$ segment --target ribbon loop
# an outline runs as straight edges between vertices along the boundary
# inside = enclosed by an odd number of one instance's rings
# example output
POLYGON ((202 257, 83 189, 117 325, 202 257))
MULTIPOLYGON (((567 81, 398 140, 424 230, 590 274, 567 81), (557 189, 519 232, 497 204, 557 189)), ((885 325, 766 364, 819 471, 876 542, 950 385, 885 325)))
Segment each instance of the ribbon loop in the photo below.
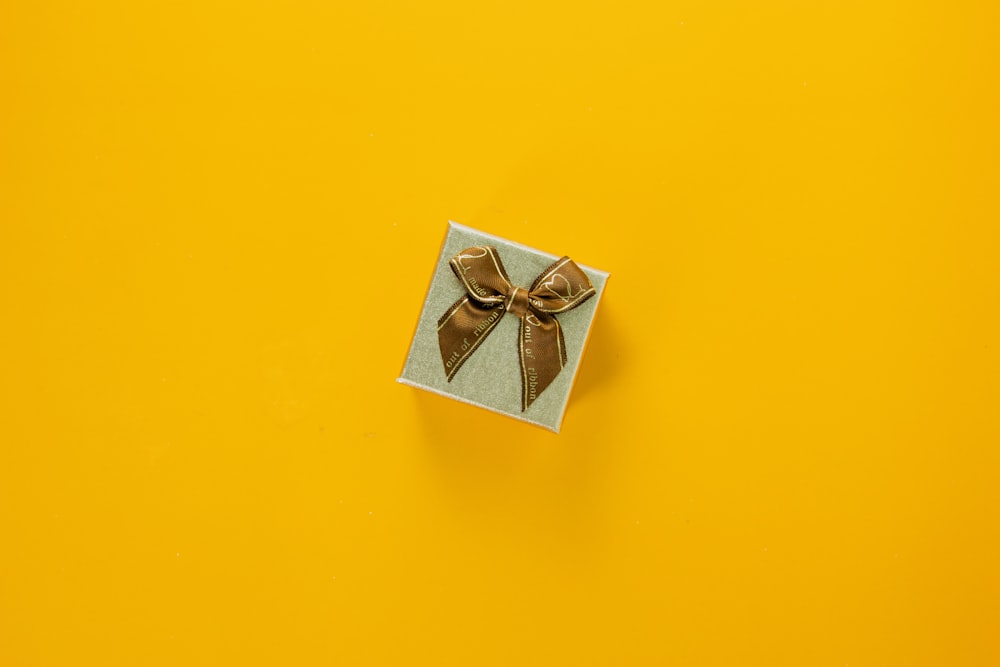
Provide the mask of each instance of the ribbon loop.
POLYGON ((522 383, 522 411, 526 410, 551 383, 567 362, 565 343, 561 328, 555 314, 574 309, 596 293, 586 274, 569 257, 562 257, 539 275, 528 289, 512 284, 495 249, 491 245, 467 248, 450 259, 449 264, 467 293, 444 313, 438 323, 439 345, 447 379, 449 383, 459 369, 493 330, 507 311, 520 319, 518 340, 522 383))
POLYGON ((595 290, 585 273, 568 257, 564 257, 554 263, 539 275, 531 286, 532 304, 537 310, 550 313, 560 313, 574 308, 594 294, 595 290))
POLYGON ((469 248, 454 256, 450 261, 451 269, 463 284, 469 296, 476 301, 485 305, 494 305, 503 303, 512 286, 505 270, 493 247, 474 247, 469 248))

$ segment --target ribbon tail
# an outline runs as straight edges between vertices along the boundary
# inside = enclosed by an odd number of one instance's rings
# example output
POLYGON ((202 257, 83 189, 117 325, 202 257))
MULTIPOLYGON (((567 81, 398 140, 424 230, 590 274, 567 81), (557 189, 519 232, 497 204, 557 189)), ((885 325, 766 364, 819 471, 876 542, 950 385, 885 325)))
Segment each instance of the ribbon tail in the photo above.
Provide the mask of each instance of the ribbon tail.
POLYGON ((557 376, 567 361, 564 338, 558 320, 548 313, 530 312, 520 321, 519 346, 522 382, 522 412, 532 405, 557 376))
POLYGON ((449 383, 459 369, 501 320, 505 310, 502 304, 491 307, 485 307, 465 296, 451 306, 438 321, 439 346, 447 379, 449 383))

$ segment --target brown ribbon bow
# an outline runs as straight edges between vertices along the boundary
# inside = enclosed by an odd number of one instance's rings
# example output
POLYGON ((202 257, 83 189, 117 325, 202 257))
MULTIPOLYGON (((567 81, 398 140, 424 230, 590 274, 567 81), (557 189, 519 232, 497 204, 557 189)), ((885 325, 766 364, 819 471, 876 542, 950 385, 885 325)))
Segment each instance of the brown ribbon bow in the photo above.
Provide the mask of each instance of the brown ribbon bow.
POLYGON ((508 312, 520 318, 519 347, 522 382, 522 411, 526 410, 555 378, 567 361, 564 338, 558 321, 553 315, 573 309, 595 294, 595 290, 587 276, 572 260, 564 256, 550 266, 537 277, 529 289, 513 286, 494 247, 484 246, 465 249, 449 261, 452 269, 468 293, 450 307, 438 321, 439 344, 448 382, 498 324, 504 313, 508 312))

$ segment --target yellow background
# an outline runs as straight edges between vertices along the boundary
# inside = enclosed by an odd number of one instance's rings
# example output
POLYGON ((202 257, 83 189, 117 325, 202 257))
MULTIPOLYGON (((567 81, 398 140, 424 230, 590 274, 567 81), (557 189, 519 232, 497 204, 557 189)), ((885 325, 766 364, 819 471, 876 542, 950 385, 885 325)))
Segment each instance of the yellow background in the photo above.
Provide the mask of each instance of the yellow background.
POLYGON ((24 2, 0 5, 0 665, 86 665, 536 664, 541 665, 1000 665, 1000 432, 998 10, 995 2, 228 2, 24 2), (613 272, 560 436, 395 384, 448 218, 613 272))

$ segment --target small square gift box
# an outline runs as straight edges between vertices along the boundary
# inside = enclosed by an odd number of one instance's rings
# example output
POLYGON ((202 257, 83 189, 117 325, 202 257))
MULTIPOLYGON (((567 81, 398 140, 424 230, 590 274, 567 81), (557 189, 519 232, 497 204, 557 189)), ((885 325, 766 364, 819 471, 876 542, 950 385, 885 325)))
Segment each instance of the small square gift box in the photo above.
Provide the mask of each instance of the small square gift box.
POLYGON ((568 257, 552 255, 452 222, 451 221, 399 382, 507 415, 558 432, 598 304, 610 274, 577 263, 568 257))

